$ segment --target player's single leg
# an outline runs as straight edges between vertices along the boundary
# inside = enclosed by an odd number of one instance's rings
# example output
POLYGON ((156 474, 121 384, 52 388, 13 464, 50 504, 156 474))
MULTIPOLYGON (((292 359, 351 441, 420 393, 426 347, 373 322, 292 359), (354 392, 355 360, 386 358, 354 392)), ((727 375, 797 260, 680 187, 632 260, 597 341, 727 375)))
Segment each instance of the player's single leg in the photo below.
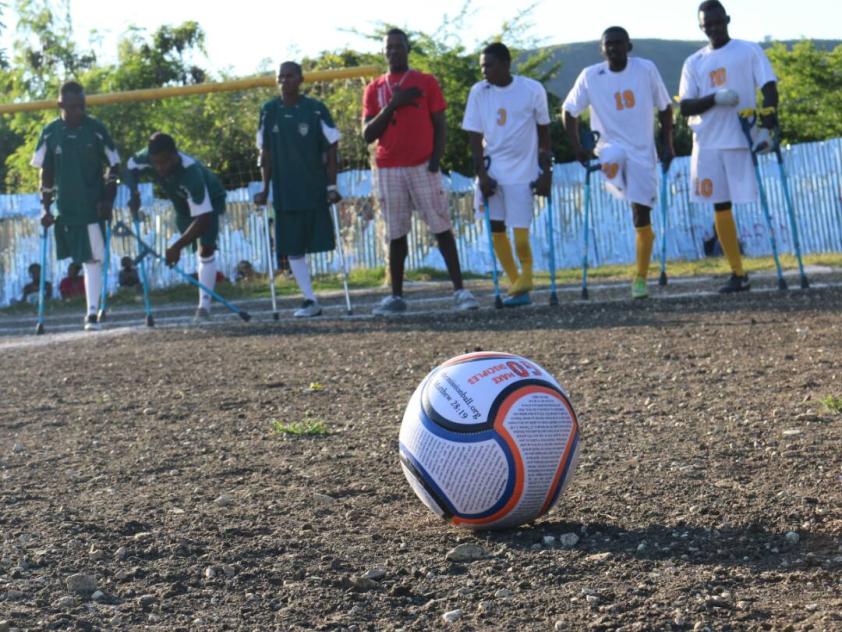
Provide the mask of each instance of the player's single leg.
POLYGON ((409 184, 407 180, 407 168, 379 168, 377 172, 377 183, 378 195, 386 226, 386 234, 388 241, 388 269, 391 294, 383 298, 371 312, 376 315, 389 315, 405 312, 407 307, 403 297, 403 281, 405 260, 408 255, 408 243, 407 236, 411 227, 412 202, 409 193, 409 184))
MULTIPOLYGON (((217 265, 215 253, 215 246, 201 244, 197 257, 197 274, 199 282, 210 290, 214 290, 215 286, 217 270, 217 265)), ((202 289, 199 289, 199 296, 198 305, 194 317, 194 322, 203 322, 210 320, 211 299, 211 295, 202 289)))
POLYGON ((296 310, 293 315, 298 318, 314 317, 322 314, 322 309, 317 300, 312 287, 312 282, 306 255, 289 255, 289 264, 293 275, 303 295, 304 299, 300 308, 296 310))
POLYGON ((721 293, 730 293, 750 290, 750 283, 744 270, 739 245, 737 230, 733 215, 731 202, 715 203, 715 227, 718 239, 731 268, 732 274, 727 283, 719 289, 721 293))
POLYGON ((510 282, 510 286, 515 284, 519 275, 518 269, 514 259, 512 248, 504 222, 492 220, 491 224, 492 228, 492 236, 495 254, 510 282))
POLYGON ((104 240, 99 223, 92 223, 87 226, 87 235, 90 246, 91 258, 83 263, 87 309, 83 327, 86 331, 99 330, 100 326, 97 316, 98 307, 103 285, 103 272, 102 263, 104 259, 104 240))
POLYGON ((472 293, 468 290, 464 288, 463 281, 456 242, 452 230, 448 230, 434 235, 436 239, 454 288, 453 300, 455 309, 459 311, 464 311, 478 309, 479 305, 472 293))
POLYGON ((647 298, 648 292, 646 283, 655 237, 651 224, 651 208, 633 202, 632 207, 634 224, 636 232, 636 274, 633 281, 631 291, 633 298, 640 299, 647 298))

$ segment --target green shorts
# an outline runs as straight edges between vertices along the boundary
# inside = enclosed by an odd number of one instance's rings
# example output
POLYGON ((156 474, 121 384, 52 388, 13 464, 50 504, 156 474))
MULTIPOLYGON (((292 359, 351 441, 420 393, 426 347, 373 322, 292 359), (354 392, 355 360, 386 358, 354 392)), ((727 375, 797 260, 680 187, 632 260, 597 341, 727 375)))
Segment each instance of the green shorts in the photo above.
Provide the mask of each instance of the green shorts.
MULTIPOLYGON (((54 225, 54 230, 56 245, 56 255, 59 260, 71 258, 74 263, 81 264, 92 260, 93 256, 87 224, 77 225, 66 225, 59 214, 54 225)), ((98 222, 104 243, 105 229, 104 222, 98 222)))
MULTIPOLYGON (((198 240, 202 246, 207 246, 216 248, 219 232, 219 214, 212 211, 210 224, 206 231, 199 236, 198 240)), ((176 213, 176 224, 178 229, 181 234, 185 232, 196 218, 185 214, 176 213)), ((197 248, 195 240, 191 245, 193 252, 197 248)))
POLYGON ((335 248, 335 241, 333 225, 328 207, 314 211, 295 211, 275 212, 274 230, 276 254, 279 259, 283 256, 292 257, 302 256, 308 253, 331 251, 335 248))

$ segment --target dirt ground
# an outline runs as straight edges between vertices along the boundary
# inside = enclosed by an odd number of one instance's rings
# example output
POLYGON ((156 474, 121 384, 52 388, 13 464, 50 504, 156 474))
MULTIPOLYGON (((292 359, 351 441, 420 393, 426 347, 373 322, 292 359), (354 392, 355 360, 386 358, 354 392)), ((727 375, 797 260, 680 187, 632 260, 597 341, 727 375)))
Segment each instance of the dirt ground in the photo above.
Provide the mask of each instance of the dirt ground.
POLYGON ((842 392, 842 287, 809 291, 645 301, 564 302, 560 308, 409 315, 399 319, 230 324, 208 328, 133 329, 29 344, 22 337, 0 341, 0 629, 301 630, 841 630, 842 619, 842 415, 828 411, 819 400, 842 392), (442 523, 417 500, 399 469, 397 439, 403 409, 426 372, 451 356, 479 349, 521 353, 551 370, 569 391, 583 430, 581 460, 575 477, 554 511, 529 526, 497 533, 473 533, 442 523), (273 433, 272 422, 324 421, 328 435, 296 437, 273 433), (465 541, 482 546, 487 557, 471 562, 449 562, 447 552, 465 541), (66 579, 79 572, 95 582, 73 593, 66 579))

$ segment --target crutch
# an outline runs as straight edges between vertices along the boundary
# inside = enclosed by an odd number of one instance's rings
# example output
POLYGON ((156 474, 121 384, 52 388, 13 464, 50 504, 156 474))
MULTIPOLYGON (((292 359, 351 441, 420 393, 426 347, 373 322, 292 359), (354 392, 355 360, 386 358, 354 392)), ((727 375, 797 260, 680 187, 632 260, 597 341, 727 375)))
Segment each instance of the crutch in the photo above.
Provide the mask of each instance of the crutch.
POLYGON ((269 224, 269 214, 268 205, 264 205, 262 216, 263 231, 265 238, 265 254, 267 258, 267 264, 268 276, 271 300, 272 304, 273 320, 279 320, 279 315, 277 303, 274 274, 274 263, 271 245, 271 238, 269 224))
MULTIPOLYGON (((581 298, 587 301, 588 297, 587 279, 588 270, 590 219, 591 193, 590 177, 592 172, 600 169, 598 162, 594 167, 589 159, 584 166, 586 171, 584 188, 583 213, 583 227, 584 233, 583 238, 582 279, 581 298)), ((583 148, 588 150, 593 151, 596 146, 599 136, 598 132, 591 130, 583 130, 581 134, 581 144, 583 148)))
MULTIPOLYGON (((490 208, 487 200, 479 191, 482 198, 482 203, 484 219, 492 265, 492 278, 495 295, 494 306, 499 309, 503 307, 503 303, 500 291, 498 274, 496 262, 496 257, 491 229, 490 208)), ((486 171, 490 168, 491 160, 491 156, 485 156, 484 160, 486 171)))
POLYGON ((111 239, 112 234, 111 227, 111 220, 107 219, 105 225, 104 262, 103 260, 103 280, 100 298, 100 305, 97 317, 100 324, 106 317, 110 261, 111 239))
POLYGON ((42 335, 44 332, 44 320, 46 292, 46 266, 48 235, 48 227, 44 226, 41 233, 40 260, 39 292, 38 297, 38 312, 36 328, 36 335, 42 335))
POLYGON ((667 199, 667 185, 669 169, 669 164, 662 162, 662 170, 660 186, 660 195, 659 200, 661 208, 661 234, 660 273, 659 286, 666 286, 668 282, 666 270, 666 259, 667 249, 666 245, 667 223, 668 208, 667 199))
POLYGON ((344 249, 339 220, 339 216, 336 204, 331 204, 333 222, 335 227, 336 245, 340 259, 340 264, 342 268, 344 290, 346 306, 346 313, 349 315, 353 314, 350 298, 349 287, 349 276, 346 258, 345 260, 344 249))
POLYGON ((549 306, 557 306, 559 303, 556 290, 556 269, 554 236, 553 219, 552 191, 547 195, 547 205, 545 211, 547 215, 547 228, 549 243, 549 256, 550 278, 551 289, 550 293, 549 302, 549 306))
POLYGON ((753 111, 743 111, 738 114, 741 127, 746 138, 751 156, 758 188, 761 206, 769 232, 769 239, 776 268, 778 289, 783 291, 787 289, 787 283, 783 276, 782 269, 779 258, 777 245, 772 220, 765 189, 760 172, 757 154, 753 149, 753 141, 751 137, 751 129, 755 124, 757 120, 757 114, 753 111))
POLYGON ((793 201, 789 187, 779 140, 778 136, 779 130, 774 143, 774 151, 777 161, 781 183, 787 208, 791 231, 793 236, 793 243, 799 269, 800 279, 800 287, 803 289, 809 289, 810 285, 805 273, 802 258, 799 235, 795 217, 795 211, 793 201))

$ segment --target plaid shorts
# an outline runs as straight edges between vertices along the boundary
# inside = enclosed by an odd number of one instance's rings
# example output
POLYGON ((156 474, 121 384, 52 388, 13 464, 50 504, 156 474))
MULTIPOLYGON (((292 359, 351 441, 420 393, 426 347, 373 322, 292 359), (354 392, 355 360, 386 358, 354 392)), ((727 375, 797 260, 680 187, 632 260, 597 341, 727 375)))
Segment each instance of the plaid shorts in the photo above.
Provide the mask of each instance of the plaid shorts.
POLYGON ((387 236, 390 241, 401 238, 410 232, 412 211, 416 210, 421 214, 431 231, 436 235, 452 228, 449 211, 448 197, 443 185, 441 172, 430 173, 426 162, 417 166, 380 168, 376 170, 378 196, 387 226, 387 236))

